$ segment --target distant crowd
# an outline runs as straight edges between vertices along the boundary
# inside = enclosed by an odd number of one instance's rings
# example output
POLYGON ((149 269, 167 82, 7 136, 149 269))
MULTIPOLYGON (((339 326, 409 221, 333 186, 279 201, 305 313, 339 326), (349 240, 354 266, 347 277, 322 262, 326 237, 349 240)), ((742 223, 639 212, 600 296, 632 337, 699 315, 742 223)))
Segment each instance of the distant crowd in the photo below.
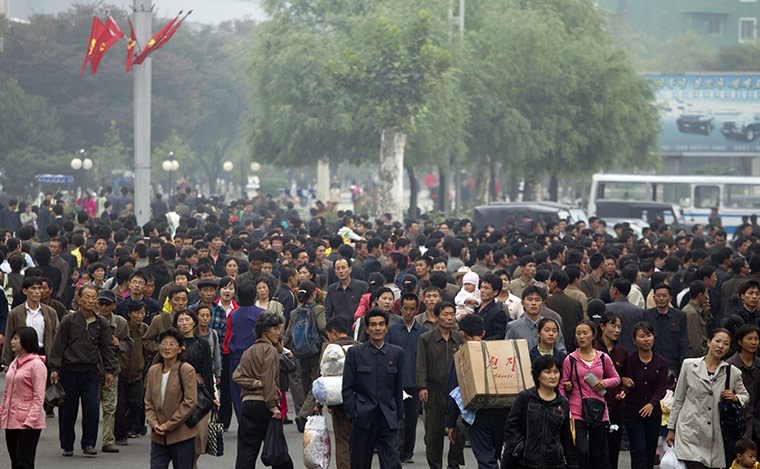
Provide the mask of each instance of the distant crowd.
MULTIPOLYGON (((760 431, 760 359, 756 358, 760 335, 760 226, 746 221, 730 237, 718 223, 676 230, 664 223, 652 223, 639 237, 624 223, 610 229, 596 216, 579 223, 505 220, 503 226, 476 226, 468 219, 432 219, 427 215, 396 221, 388 214, 373 218, 321 204, 302 217, 292 203, 263 196, 227 202, 201 197, 190 187, 165 200, 158 194, 151 203, 151 220, 140 227, 137 222, 129 189, 117 196, 108 188, 93 197, 88 193, 68 202, 48 193, 39 206, 0 197, 0 327, 6 383, 0 415, 13 467, 33 467, 37 442, 48 417, 57 417, 62 456, 74 456, 76 415, 82 410, 81 450, 85 456, 117 452, 133 438, 151 438, 150 467, 195 468, 201 455, 214 454, 218 427, 229 430, 233 413, 238 423, 237 468, 254 467, 272 421, 304 431, 309 416, 330 413, 337 468, 369 468, 376 449, 381 467, 396 468, 414 459, 416 427, 423 413, 425 462, 432 468, 463 466, 468 440, 479 468, 545 468, 568 467, 614 469, 625 438, 633 468, 653 468, 672 448, 687 468, 753 468, 760 431), (527 340, 535 386, 521 392, 510 407, 467 408, 462 405, 453 356, 466 341, 527 340), (61 388, 67 394, 57 413, 45 394, 61 388)), ((293 467, 286 447, 278 459, 265 453, 267 466, 293 467)))

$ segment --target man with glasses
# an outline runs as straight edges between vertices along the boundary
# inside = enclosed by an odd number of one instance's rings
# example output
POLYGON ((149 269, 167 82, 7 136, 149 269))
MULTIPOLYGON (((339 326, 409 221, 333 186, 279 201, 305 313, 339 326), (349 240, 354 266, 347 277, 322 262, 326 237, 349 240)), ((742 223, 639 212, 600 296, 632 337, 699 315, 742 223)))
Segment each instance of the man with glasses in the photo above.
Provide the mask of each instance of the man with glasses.
POLYGON ((77 292, 79 311, 64 317, 54 341, 48 362, 51 370, 50 382, 54 384, 60 381, 66 393, 66 398, 60 410, 59 423, 59 439, 64 457, 72 457, 75 434, 74 427, 76 422, 80 400, 82 404, 82 435, 81 446, 85 455, 90 457, 97 455, 95 448, 99 421, 98 396, 100 381, 99 369, 102 363, 104 375, 104 385, 109 388, 120 370, 116 357, 111 324, 102 316, 96 314, 98 291, 93 287, 85 284, 77 292))
MULTIPOLYGON (((144 303, 146 308, 146 315, 144 321, 146 324, 150 324, 153 317, 159 313, 161 308, 156 301, 145 295, 147 286, 150 279, 147 274, 137 271, 131 275, 128 283, 130 291, 129 295, 125 300, 135 301, 144 303)), ((114 313, 127 320, 126 307, 127 301, 123 301, 116 306, 114 313)))
MULTIPOLYGON (((111 327, 114 351, 117 357, 121 354, 128 354, 130 350, 130 344, 132 340, 130 336, 128 322, 120 316, 113 314, 117 301, 115 293, 111 290, 102 290, 97 297, 97 313, 107 320, 111 327)), ((101 382, 99 395, 103 416, 102 443, 102 452, 119 453, 115 445, 114 428, 118 389, 118 374, 108 386, 101 382)))

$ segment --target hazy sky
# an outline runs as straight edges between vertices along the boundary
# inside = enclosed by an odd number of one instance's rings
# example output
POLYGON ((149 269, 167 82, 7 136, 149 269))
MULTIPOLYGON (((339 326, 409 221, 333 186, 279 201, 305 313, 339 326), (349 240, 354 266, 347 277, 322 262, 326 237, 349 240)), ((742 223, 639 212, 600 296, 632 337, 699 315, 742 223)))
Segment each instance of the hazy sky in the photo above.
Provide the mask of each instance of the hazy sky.
MULTIPOLYGON (((156 13, 161 17, 173 16, 180 10, 188 11, 192 9, 193 13, 186 21, 205 24, 216 24, 228 20, 249 18, 259 20, 264 20, 264 14, 258 6, 259 0, 139 0, 147 5, 154 4, 156 13)), ((74 3, 86 4, 89 0, 11 0, 11 17, 25 20, 30 16, 36 13, 54 14, 67 9, 74 3)), ((133 0, 107 0, 103 2, 91 2, 99 4, 107 3, 129 11, 133 4, 133 0)))

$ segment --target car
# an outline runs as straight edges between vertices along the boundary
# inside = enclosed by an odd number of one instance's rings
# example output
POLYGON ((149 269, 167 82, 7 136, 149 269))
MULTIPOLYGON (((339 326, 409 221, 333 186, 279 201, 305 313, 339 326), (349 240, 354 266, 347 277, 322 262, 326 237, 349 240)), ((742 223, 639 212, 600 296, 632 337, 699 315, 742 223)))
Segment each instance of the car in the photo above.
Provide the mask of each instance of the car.
POLYGON ((745 113, 739 115, 736 119, 725 121, 721 129, 721 133, 727 138, 740 138, 749 141, 753 141, 760 133, 760 113, 745 113))
POLYGON ((699 133, 707 135, 711 133, 714 127, 714 117, 709 109, 694 109, 681 114, 676 121, 679 131, 685 133, 699 133))
POLYGON ((538 201, 536 202, 497 202, 486 205, 474 207, 472 223, 480 229, 490 222, 496 227, 500 229, 506 225, 521 226, 524 217, 528 217, 532 220, 539 221, 545 224, 549 222, 557 222, 561 219, 565 219, 571 224, 581 221, 589 223, 585 211, 581 208, 559 203, 538 201))

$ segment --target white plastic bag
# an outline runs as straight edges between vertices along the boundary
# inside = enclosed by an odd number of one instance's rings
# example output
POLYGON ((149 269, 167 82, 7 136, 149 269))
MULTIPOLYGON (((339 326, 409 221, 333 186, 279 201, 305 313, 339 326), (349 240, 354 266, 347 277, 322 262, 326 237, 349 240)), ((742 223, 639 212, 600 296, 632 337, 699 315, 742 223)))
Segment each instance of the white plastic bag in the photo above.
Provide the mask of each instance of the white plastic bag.
POLYGON ((678 460, 674 446, 667 450, 665 454, 662 458, 660 464, 660 469, 686 469, 685 463, 678 460))
POLYGON ((304 429, 303 446, 303 460, 304 466, 308 469, 327 469, 330 461, 331 447, 329 433, 327 429, 326 420, 324 416, 310 416, 307 421, 304 429))
POLYGON ((323 405, 340 405, 343 403, 342 396, 342 376, 323 376, 313 381, 312 387, 312 393, 317 402, 323 405))
POLYGON ((320 365, 320 374, 323 376, 342 376, 343 372, 346 351, 350 346, 343 347, 337 344, 329 344, 323 353, 320 365))

